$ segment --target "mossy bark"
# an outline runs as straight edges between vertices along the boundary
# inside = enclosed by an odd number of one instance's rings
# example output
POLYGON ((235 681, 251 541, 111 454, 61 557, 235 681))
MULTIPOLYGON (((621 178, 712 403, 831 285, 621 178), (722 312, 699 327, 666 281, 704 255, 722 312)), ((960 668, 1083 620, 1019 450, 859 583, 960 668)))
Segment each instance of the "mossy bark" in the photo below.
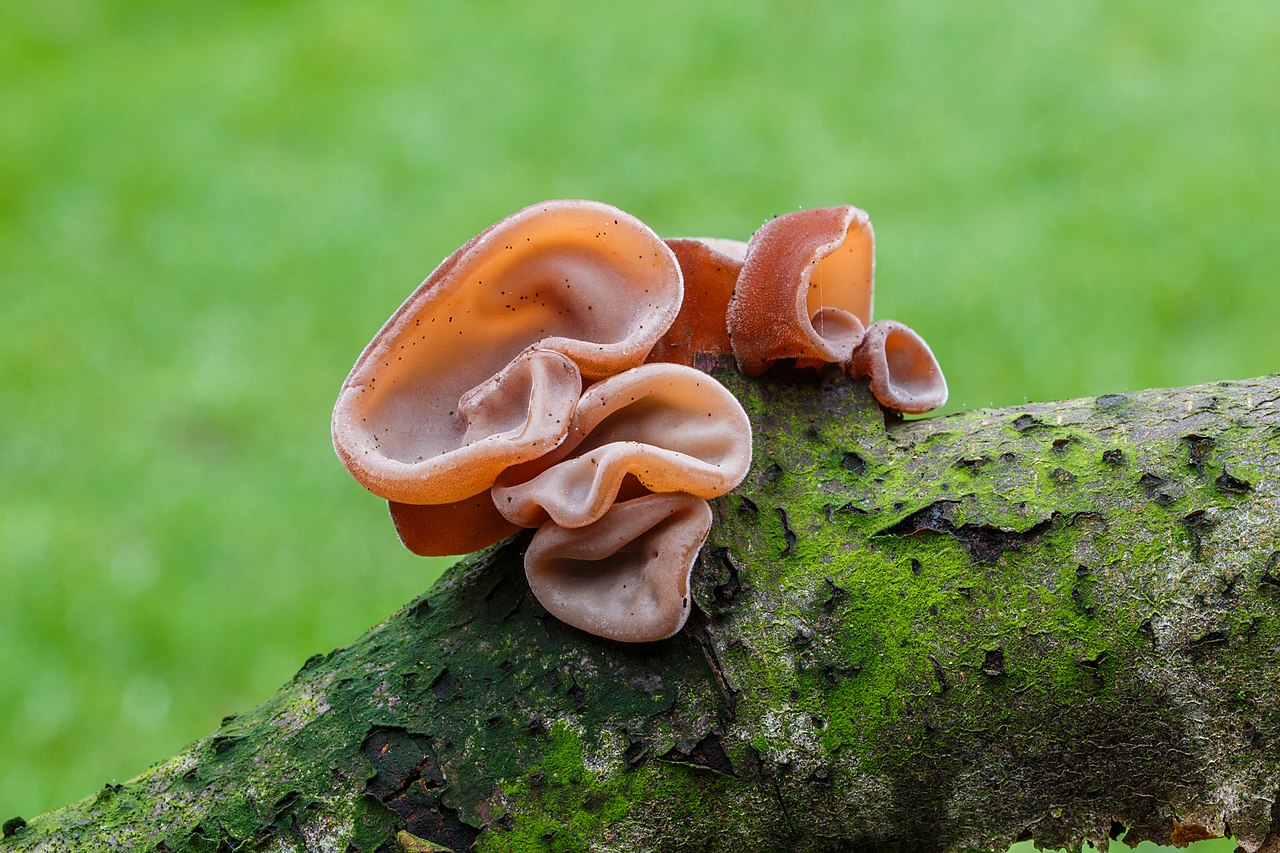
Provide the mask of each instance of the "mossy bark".
POLYGON ((1130 830, 1128 840, 1178 841, 1233 832, 1247 849, 1280 850, 1280 378, 956 414, 935 420, 888 422, 864 389, 838 375, 779 374, 752 381, 726 371, 718 375, 744 402, 756 429, 756 460, 745 484, 714 504, 717 522, 693 574, 697 610, 685 631, 667 641, 633 648, 588 636, 551 619, 528 593, 521 569, 524 536, 464 560, 433 589, 350 646, 312 659, 273 698, 129 783, 7 830, 0 850, 468 850, 1001 850, 1019 837, 1064 847, 1130 830))

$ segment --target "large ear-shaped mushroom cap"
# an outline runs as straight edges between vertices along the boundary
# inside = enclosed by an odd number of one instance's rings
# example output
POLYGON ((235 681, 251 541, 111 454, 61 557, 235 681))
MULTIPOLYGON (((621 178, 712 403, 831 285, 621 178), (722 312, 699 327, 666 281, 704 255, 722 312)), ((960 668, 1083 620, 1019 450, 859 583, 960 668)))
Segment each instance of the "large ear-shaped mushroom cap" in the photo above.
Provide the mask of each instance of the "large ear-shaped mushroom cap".
POLYGON ((622 642, 651 642, 672 636, 685 624, 690 608, 689 580, 692 566, 709 530, 713 516, 706 501, 685 494, 650 495, 614 505, 602 518, 587 526, 569 530, 548 522, 534 534, 525 556, 526 575, 535 598, 556 618, 590 633, 622 642))
POLYGON ((487 229, 444 261, 385 324, 358 359, 340 393, 333 417, 334 446, 357 480, 379 496, 405 503, 446 503, 470 497, 485 488, 499 469, 546 452, 560 440, 570 395, 575 401, 581 386, 569 381, 569 361, 590 380, 639 364, 674 319, 681 301, 682 277, 671 251, 648 227, 614 207, 587 201, 552 201, 527 208, 487 229), (489 401, 517 399, 520 394, 495 388, 493 383, 529 387, 528 408, 517 421, 510 411, 488 412, 489 401), (477 452, 455 453, 500 434, 509 451, 487 448, 477 452), (548 355, 519 356, 529 348, 547 351, 548 355), (555 389, 539 382, 557 376, 555 389))
POLYGON ((868 214, 850 205, 798 211, 770 220, 753 235, 728 315, 728 325, 740 371, 756 376, 779 359, 794 358, 808 363, 847 362, 865 327, 870 323, 873 297, 874 241, 868 214))
POLYGON ((446 504, 422 505, 388 502, 391 517, 400 540, 409 551, 420 556, 443 556, 469 553, 490 546, 520 529, 498 514, 488 490, 466 499, 446 504))
POLYGON ((884 320, 873 324, 854 353, 850 365, 851 374, 859 378, 870 378, 870 390, 882 406, 910 414, 921 414, 943 405, 949 395, 946 382, 936 359, 925 341, 909 327, 896 321, 884 320))
POLYGON ((457 397, 424 401, 420 409, 411 407, 406 402, 380 409, 363 405, 376 396, 374 376, 369 385, 343 389, 333 420, 334 445, 340 457, 357 480, 373 493, 393 501, 418 504, 442 504, 462 500, 485 490, 506 467, 536 458, 555 448, 564 439, 582 385, 576 364, 559 353, 534 349, 522 354, 492 377, 457 397))
POLYGON ((684 298, 678 314, 671 327, 650 353, 647 361, 672 363, 694 366, 698 355, 731 355, 732 351, 727 324, 728 309, 746 252, 747 244, 739 241, 707 238, 678 238, 666 240, 681 268, 684 280, 684 298))
POLYGON ((712 377, 685 366, 655 363, 636 368, 591 386, 580 399, 569 434, 560 448, 530 465, 541 473, 516 468, 502 475, 491 490, 498 509, 509 521, 524 527, 537 527, 549 518, 562 527, 582 527, 602 517, 629 481, 651 492, 684 492, 704 499, 725 494, 741 482, 751 463, 751 425, 739 402, 712 377))

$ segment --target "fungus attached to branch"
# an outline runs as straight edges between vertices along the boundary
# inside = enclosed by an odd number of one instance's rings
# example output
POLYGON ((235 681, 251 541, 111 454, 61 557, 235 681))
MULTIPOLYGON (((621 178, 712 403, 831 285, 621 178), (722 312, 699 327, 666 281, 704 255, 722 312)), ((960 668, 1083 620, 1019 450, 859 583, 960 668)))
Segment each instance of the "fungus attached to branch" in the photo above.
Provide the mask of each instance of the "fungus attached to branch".
MULTIPOLYGON (((373 493, 396 503, 427 505, 465 503, 485 491, 503 469, 544 455, 563 440, 584 379, 595 380, 639 364, 676 316, 682 297, 682 277, 672 252, 644 223, 615 208, 587 201, 552 201, 524 209, 485 230, 444 261, 385 324, 360 356, 343 386, 333 414, 334 447, 355 478, 373 493)), ((393 511, 399 522, 417 515, 393 511)))
POLYGON ((728 326, 740 371, 757 376, 779 359, 797 359, 802 366, 847 362, 870 322, 873 299, 874 253, 873 232, 867 214, 851 205, 798 211, 770 220, 753 235, 728 313, 728 326))
POLYGON ((754 376, 784 358, 803 368, 838 362, 869 382, 882 406, 918 414, 943 403, 946 384, 926 343, 904 325, 888 321, 871 325, 874 261, 872 228, 865 212, 849 206, 798 211, 768 222, 747 242, 712 239, 660 239, 637 219, 604 204, 554 200, 527 208, 491 226, 446 259, 392 316, 364 350, 343 386, 333 414, 334 447, 357 481, 385 500, 404 546, 421 556, 463 553, 489 545, 521 527, 537 528, 525 555, 531 590, 552 615, 591 633, 628 643, 664 639, 682 628, 690 609, 690 571, 711 524, 709 500, 731 491, 746 476, 751 460, 751 424, 735 397, 707 373, 731 352, 741 371, 754 376))
POLYGON ((648 362, 664 362, 694 366, 697 357, 732 355, 727 322, 728 309, 743 265, 747 244, 739 241, 708 238, 678 238, 665 240, 678 261, 684 280, 684 299, 676 319, 648 356, 648 362))
POLYGON ((538 527, 549 519, 563 527, 580 527, 598 520, 630 484, 628 496, 650 492, 680 492, 706 499, 724 494, 739 484, 749 468, 751 456, 751 424, 737 400, 716 380, 692 368, 671 364, 648 364, 596 383, 582 395, 566 440, 554 452, 528 466, 512 468, 501 476, 491 492, 499 511, 510 521, 524 527, 538 527))
POLYGON ((486 490, 504 468, 544 455, 564 440, 582 382, 576 364, 559 353, 537 350, 523 353, 491 377, 448 403, 447 413, 439 410, 444 401, 416 410, 400 400, 393 410, 365 415, 355 405, 334 413, 335 446, 352 473, 369 491, 387 499, 405 503, 438 504, 461 500, 486 490), (369 433, 360 430, 377 414, 385 415, 369 433))
POLYGON ((518 531, 518 527, 498 513, 488 490, 460 501, 435 505, 420 505, 389 501, 388 506, 396 531, 402 543, 409 551, 420 556, 444 556, 469 553, 486 547, 518 531))
POLYGON ((887 408, 910 414, 921 414, 943 405, 949 395, 945 379, 935 357, 923 338, 904 324, 889 319, 872 324, 850 361, 850 373, 857 378, 869 378, 871 391, 879 403, 887 408))
POLYGON ((536 532, 526 552, 525 569, 534 596, 553 616, 570 625, 601 637, 626 642, 649 642, 669 638, 683 627, 690 609, 690 575, 694 561, 710 529, 712 514, 707 501, 684 494, 653 494, 613 505, 601 518, 586 526, 566 529, 549 521, 536 532))

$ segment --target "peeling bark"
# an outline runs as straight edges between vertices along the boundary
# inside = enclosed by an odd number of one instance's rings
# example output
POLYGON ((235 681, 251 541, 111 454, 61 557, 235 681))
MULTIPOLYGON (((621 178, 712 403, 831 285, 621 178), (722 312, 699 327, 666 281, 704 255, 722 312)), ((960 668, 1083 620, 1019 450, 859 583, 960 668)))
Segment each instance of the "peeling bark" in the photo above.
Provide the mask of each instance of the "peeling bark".
POLYGON ((54 813, 5 823, 0 851, 105 850, 719 850, 1002 849, 1020 838, 1063 847, 1117 836, 1173 844, 1232 832, 1246 850, 1280 851, 1280 377, 958 414, 929 421, 887 421, 863 387, 831 372, 822 378, 778 372, 756 380, 719 373, 750 412, 756 431, 755 467, 739 490, 715 502, 716 524, 694 572, 695 613, 687 629, 670 640, 633 648, 589 636, 551 619, 528 593, 521 568, 525 534, 466 559, 425 595, 344 649, 311 659, 274 697, 141 776, 54 813))

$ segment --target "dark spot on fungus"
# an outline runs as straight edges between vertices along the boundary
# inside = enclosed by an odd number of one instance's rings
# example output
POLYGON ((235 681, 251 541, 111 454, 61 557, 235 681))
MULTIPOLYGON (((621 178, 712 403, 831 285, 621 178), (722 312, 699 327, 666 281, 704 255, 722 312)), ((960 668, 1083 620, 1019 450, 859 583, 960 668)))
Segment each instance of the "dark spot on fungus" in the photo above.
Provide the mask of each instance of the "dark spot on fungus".
POLYGON ((1125 455, 1121 450, 1113 448, 1107 450, 1102 453, 1101 458, 1104 463, 1111 466, 1119 466, 1124 464, 1125 460, 1125 455))

